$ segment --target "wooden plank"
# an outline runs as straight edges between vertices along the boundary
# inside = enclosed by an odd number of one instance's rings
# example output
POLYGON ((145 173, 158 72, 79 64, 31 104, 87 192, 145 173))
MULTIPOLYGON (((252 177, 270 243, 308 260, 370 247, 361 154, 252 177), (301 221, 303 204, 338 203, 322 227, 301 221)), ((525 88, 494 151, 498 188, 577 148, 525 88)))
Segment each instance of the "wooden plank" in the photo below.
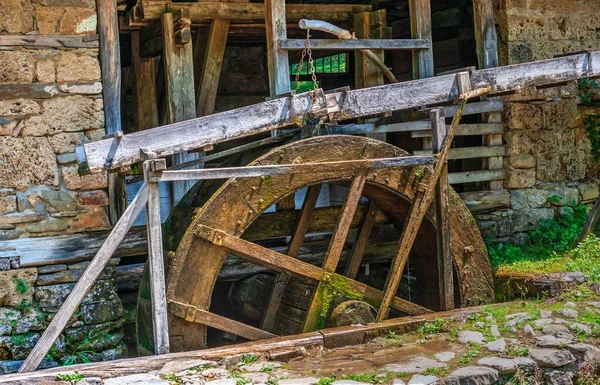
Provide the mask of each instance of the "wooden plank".
MULTIPOLYGON (((0 47, 16 46, 31 47, 45 47, 68 48, 99 48, 98 36, 66 35, 0 35, 0 47)), ((101 9, 99 6, 98 9, 99 18, 104 16, 100 16, 101 9)), ((106 9, 104 6, 102 12, 106 9)))
POLYGON ((398 251, 392 262, 385 284, 384 296, 381 303, 377 316, 377 321, 382 321, 388 317, 392 300, 396 293, 399 285, 414 242, 423 219, 434 197, 435 190, 435 186, 438 182, 447 164, 448 153, 452 144, 457 127, 462 116, 462 112, 466 105, 466 100, 463 100, 458 111, 454 117, 451 127, 446 136, 441 147, 442 149, 437 155, 438 161, 434 167, 433 174, 427 186, 419 186, 412 203, 400 237, 398 251))
MULTIPOLYGON (((293 124, 295 119, 313 111, 316 116, 324 116, 328 112, 326 100, 320 93, 313 103, 313 93, 306 93, 287 98, 282 98, 209 116, 124 136, 117 144, 113 138, 86 144, 77 151, 80 163, 87 163, 90 171, 97 171, 108 168, 112 169, 132 164, 140 160, 139 148, 145 147, 157 153, 159 157, 206 146, 234 138, 282 128, 293 124)), ((365 117, 381 113, 451 101, 459 97, 454 74, 427 79, 423 79, 328 95, 329 112, 339 108, 341 116, 347 119, 365 117)), ((513 89, 538 83, 549 83, 600 75, 600 66, 588 68, 590 62, 600 62, 600 51, 589 54, 581 54, 538 62, 474 71, 471 76, 473 89, 485 89, 491 85, 492 91, 513 89)))
MULTIPOLYGON (((490 134, 499 134, 503 133, 504 129, 504 124, 500 123, 478 123, 476 124, 462 124, 458 126, 456 136, 470 136, 490 134)), ((431 137, 431 132, 425 131, 411 131, 411 138, 427 137, 431 137)))
MULTIPOLYGON (((504 156, 506 153, 505 146, 492 146, 488 147, 482 146, 472 147, 451 148, 449 155, 449 159, 453 160, 458 159, 466 159, 486 157, 497 156, 504 156)), ((419 151, 414 151, 415 155, 420 155, 431 154, 431 150, 417 150, 419 151)))
POLYGON ((323 171, 331 172, 335 170, 339 172, 352 171, 365 171, 369 169, 396 167, 409 167, 419 165, 426 165, 435 163, 435 157, 431 155, 425 155, 423 156, 408 156, 396 158, 366 159, 316 163, 309 163, 287 164, 256 166, 222 168, 212 169, 167 171, 156 173, 152 173, 150 180, 153 182, 161 182, 185 180, 197 180, 237 178, 280 175, 285 174, 310 173, 317 173, 323 171))
MULTIPOLYGON (((376 50, 413 50, 428 49, 430 45, 429 41, 424 39, 366 39, 358 38, 353 40, 325 39, 311 39, 311 50, 317 50, 340 51, 359 50, 363 49, 376 50)), ((287 39, 279 41, 280 49, 289 50, 304 50, 305 39, 287 39)))
POLYGON ((368 208, 350 253, 350 257, 345 269, 344 275, 351 279, 355 279, 360 267, 364 254, 366 248, 368 244, 370 234, 375 223, 377 215, 379 211, 377 207, 373 201, 370 201, 368 208))
POLYGON ((500 169, 496 170, 488 170, 474 171, 462 172, 450 173, 448 177, 450 184, 458 184, 480 182, 486 181, 501 180, 505 179, 505 173, 504 169, 500 169))
POLYGON ((252 341, 277 337, 274 334, 245 324, 231 319, 199 308, 192 305, 182 303, 175 301, 169 301, 169 310, 175 315, 185 319, 190 322, 198 323, 230 333, 252 341))
MULTIPOLYGON (((163 13, 181 9, 189 9, 192 22, 222 18, 234 21, 256 21, 261 22, 265 20, 265 9, 262 3, 239 3, 205 2, 180 2, 141 0, 142 14, 140 20, 146 21, 160 18, 163 13)), ((287 4, 285 13, 287 21, 298 21, 302 19, 314 19, 335 22, 352 20, 353 14, 357 12, 370 11, 372 6, 367 5, 321 4, 317 6, 310 4, 287 4)))
MULTIPOLYGON (((364 299, 376 304, 380 302, 384 292, 347 278, 341 275, 328 272, 318 267, 258 245, 230 235, 222 231, 210 228, 201 224, 195 231, 195 235, 226 248, 234 254, 250 261, 267 267, 276 271, 284 271, 296 274, 319 281, 325 281, 333 277, 336 281, 345 283, 349 289, 356 293, 363 295, 364 299)), ((399 310, 412 314, 424 314, 432 312, 423 307, 395 296, 391 302, 393 307, 399 310)))
POLYGON ((270 95, 273 96, 280 95, 286 92, 290 91, 290 78, 288 52, 280 49, 279 42, 287 39, 286 16, 286 5, 284 0, 265 0, 264 4, 265 22, 267 45, 267 55, 270 95))
POLYGON ((434 76, 434 66, 432 40, 431 11, 430 0, 409 0, 410 21, 411 29, 411 37, 414 39, 421 39, 429 41, 429 48, 412 52, 413 62, 413 79, 428 78, 434 76))
POLYGON ((510 208, 510 194, 507 190, 503 189, 501 190, 492 190, 480 191, 464 192, 459 194, 467 207, 473 214, 506 209, 510 208))
POLYGON ((145 206, 148 199, 148 191, 147 184, 144 183, 136 196, 112 230, 104 243, 88 266, 79 280, 61 306, 27 358, 19 369, 19 373, 34 371, 46 355, 86 295, 102 272, 120 243, 145 206))
POLYGON ((0 100, 15 99, 21 98, 40 99, 52 98, 60 93, 59 88, 56 84, 52 83, 13 83, 11 84, 0 84, 0 100))
MULTIPOLYGON (((301 247, 309 227, 312 217, 322 186, 319 184, 308 188, 306 195, 300 214, 297 219, 286 254, 291 257, 297 258, 300 252, 301 247)), ((277 274, 261 323, 261 328, 265 330, 270 331, 274 329, 277 313, 286 290, 289 280, 290 282, 291 275, 284 272, 277 274)))
MULTIPOLYGON (((173 123, 190 120, 196 117, 196 104, 194 86, 193 51, 191 42, 177 44, 176 22, 178 26, 178 32, 185 34, 191 34, 189 16, 189 11, 180 11, 177 15, 170 13, 164 13, 162 17, 163 35, 163 55, 165 75, 166 97, 167 102, 166 123, 173 123)), ((172 184, 172 192, 173 206, 177 203, 193 185, 194 181, 180 181, 172 184)), ((199 158, 201 154, 182 151, 172 156, 172 164, 178 164, 195 160, 199 158)))
POLYGON ((223 61, 229 28, 229 20, 221 19, 217 19, 212 21, 207 43, 206 44, 206 51, 202 69, 197 100, 196 116, 203 116, 210 115, 214 113, 216 99, 223 61))
MULTIPOLYGON (((440 174, 440 178, 435 187, 435 204, 436 228, 438 273, 440 300, 440 310, 449 310, 454 308, 453 256, 450 241, 451 237, 450 228, 450 207, 448 195, 448 168, 446 164, 440 174)), ((432 141, 433 150, 436 154, 443 150, 443 143, 447 133, 442 107, 431 111, 432 141)))
POLYGON ((131 31, 131 59, 134 77, 133 86, 133 91, 135 107, 134 119, 137 131, 146 129, 158 126, 158 109, 156 87, 156 63, 155 58, 142 58, 140 55, 140 31, 131 31))
MULTIPOLYGON (((165 271, 163 252, 162 231, 162 227, 160 209, 160 196, 158 183, 153 183, 148 181, 149 172, 155 167, 159 165, 158 161, 152 160, 148 160, 143 163, 145 181, 148 187, 148 201, 146 206, 148 250, 148 259, 150 274, 150 286, 152 306, 153 330, 155 354, 164 354, 169 352, 169 340, 167 306, 165 271)), ((162 159, 162 166, 166 167, 166 163, 162 159)))
MULTIPOLYGON (((339 217, 322 264, 322 270, 329 272, 335 272, 340 260, 341 254, 349 232, 352 220, 356 211, 366 180, 366 173, 360 173, 355 176, 350 185, 339 217)), ((324 306, 329 306, 323 303, 323 298, 318 294, 324 290, 327 290, 327 285, 320 281, 314 293, 303 324, 303 332, 315 330, 324 306)), ((333 298, 328 299, 333 301, 333 298)))

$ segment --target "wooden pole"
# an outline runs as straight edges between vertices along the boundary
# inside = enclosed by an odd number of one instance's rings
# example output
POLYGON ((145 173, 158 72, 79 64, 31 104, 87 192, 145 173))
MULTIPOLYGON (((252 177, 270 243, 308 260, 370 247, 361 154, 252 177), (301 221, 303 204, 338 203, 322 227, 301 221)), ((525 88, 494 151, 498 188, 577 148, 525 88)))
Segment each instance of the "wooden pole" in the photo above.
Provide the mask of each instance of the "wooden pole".
POLYGON ((133 88, 134 96, 134 100, 136 108, 134 117, 137 131, 159 126, 158 119, 158 111, 156 87, 156 63, 155 58, 142 58, 140 55, 140 32, 136 30, 131 32, 131 58, 134 76, 134 84, 133 88))
MULTIPOLYGON (((440 303, 440 310, 449 310, 454 308, 453 262, 452 255, 452 250, 450 242, 450 208, 448 198, 448 168, 446 163, 441 173, 440 178, 435 188, 437 240, 438 273, 439 281, 440 303)), ((436 108, 431 111, 432 142, 434 154, 442 151, 442 146, 447 133, 443 108, 436 108)))
POLYGON ((106 265, 145 206, 148 200, 148 185, 144 183, 136 196, 114 227, 68 296, 20 368, 19 373, 34 371, 39 365, 50 349, 94 283, 100 275, 106 265))
POLYGON ((430 0, 409 0, 411 34, 413 39, 425 39, 429 41, 429 49, 415 50, 412 52, 413 60, 413 79, 426 78, 434 76, 434 67, 432 41, 431 11, 430 0))
POLYGON ((265 8, 265 24, 267 43, 267 48, 268 68, 270 93, 272 97, 286 93, 291 90, 288 52, 279 49, 279 40, 287 40, 286 19, 286 9, 285 0, 265 0, 264 4, 265 8))
POLYGON ((150 283, 151 299, 152 303, 153 327, 155 354, 164 354, 169 352, 169 341, 165 273, 163 253, 162 233, 161 229, 160 200, 159 184, 149 180, 150 171, 161 171, 166 169, 166 163, 165 159, 146 160, 143 165, 145 181, 148 187, 148 197, 146 214, 147 216, 147 222, 148 260, 151 278, 150 283))
POLYGON ((584 228, 577 242, 577 244, 585 240, 589 234, 593 232, 597 226, 600 219, 600 198, 598 198, 595 204, 590 212, 587 220, 584 226, 584 228))

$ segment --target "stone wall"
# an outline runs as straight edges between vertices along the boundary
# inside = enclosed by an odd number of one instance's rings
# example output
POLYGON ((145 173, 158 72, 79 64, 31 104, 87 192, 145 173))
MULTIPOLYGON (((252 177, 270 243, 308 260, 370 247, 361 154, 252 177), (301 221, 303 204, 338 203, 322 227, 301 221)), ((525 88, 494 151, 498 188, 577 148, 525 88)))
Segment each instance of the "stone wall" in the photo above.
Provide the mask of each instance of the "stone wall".
MULTIPOLYGON (((74 150, 77 145, 99 139, 105 135, 101 77, 98 48, 63 48, 20 46, 0 47, 0 208, 0 241, 31 237, 53 236, 108 229, 110 225, 107 215, 107 178, 105 174, 79 176, 74 150)), ((61 265, 21 268, 18 258, 0 262, 0 372, 10 372, 16 370, 81 274, 87 262, 61 265)), ((122 305, 116 294, 114 266, 110 266, 96 284, 46 360, 44 365, 54 365, 82 359, 82 352, 91 350, 89 360, 122 356, 122 305)), ((0 9, 0 33, 26 37, 34 35, 94 35, 96 31, 95 0, 3 0, 0 9)))
MULTIPOLYGON (((542 219, 550 219, 567 211, 565 207, 572 201, 590 203, 598 197, 598 179, 600 175, 600 163, 594 160, 591 149, 591 143, 586 133, 585 120, 588 115, 600 115, 600 109, 582 105, 578 82, 571 82, 565 86, 545 89, 525 89, 521 93, 504 97, 505 108, 504 120, 506 124, 504 136, 507 152, 505 160, 506 179, 505 186, 510 192, 510 209, 477 216, 485 236, 492 238, 517 241, 542 219), (547 199, 557 195, 561 200, 547 199)), ((496 18, 500 40, 499 51, 502 65, 507 65, 552 58, 556 55, 584 50, 600 50, 600 2, 580 0, 569 1, 549 0, 496 0, 496 18)))

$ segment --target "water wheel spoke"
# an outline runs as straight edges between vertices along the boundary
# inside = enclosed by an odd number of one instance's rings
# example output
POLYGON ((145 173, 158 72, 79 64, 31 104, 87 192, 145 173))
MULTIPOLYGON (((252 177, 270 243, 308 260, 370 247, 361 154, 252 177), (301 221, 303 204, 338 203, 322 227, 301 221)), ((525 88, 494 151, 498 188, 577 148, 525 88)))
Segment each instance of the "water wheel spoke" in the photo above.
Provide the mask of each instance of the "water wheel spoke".
POLYGON ((236 335, 249 340, 258 340, 276 337, 276 335, 231 319, 199 308, 195 306, 174 301, 169 301, 169 309, 171 313, 185 319, 187 321, 202 324, 206 326, 211 327, 236 335))
MULTIPOLYGON (((321 183, 308 188, 304 202, 300 213, 294 226, 294 228, 286 254, 291 257, 297 258, 308 229, 322 186, 321 183)), ((265 310, 261 323, 261 329, 272 331, 273 329, 277 313, 289 282, 291 275, 286 272, 280 272, 277 276, 274 282, 272 291, 265 310)))
POLYGON ((374 202, 370 201, 368 208, 360 228, 359 232, 351 250, 344 274, 348 278, 355 279, 358 273, 364 254, 366 248, 368 244, 369 238, 377 216, 378 209, 374 202))
MULTIPOLYGON (((354 294, 361 297, 360 299, 370 303, 375 306, 379 306, 383 297, 383 291, 376 289, 365 284, 348 278, 342 275, 329 272, 321 268, 253 243, 228 234, 220 230, 210 228, 204 225, 199 225, 193 234, 227 249, 233 254, 250 261, 270 268, 277 271, 297 274, 321 282, 333 282, 341 284, 354 294)), ((394 297, 391 302, 392 307, 412 315, 431 314, 431 310, 398 297, 394 297)))

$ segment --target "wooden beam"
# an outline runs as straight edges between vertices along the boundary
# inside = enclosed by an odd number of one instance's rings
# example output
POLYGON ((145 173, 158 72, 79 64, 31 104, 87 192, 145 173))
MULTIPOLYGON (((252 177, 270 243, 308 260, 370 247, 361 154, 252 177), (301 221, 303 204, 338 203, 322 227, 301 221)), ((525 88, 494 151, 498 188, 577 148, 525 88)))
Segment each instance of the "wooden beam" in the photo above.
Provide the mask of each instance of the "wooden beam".
MULTIPOLYGON (((98 36, 96 35, 46 35, 0 35, 0 47, 16 46, 29 47, 45 47, 68 48, 99 48, 98 36)), ((103 19, 106 15, 105 11, 109 10, 111 4, 107 4, 103 7, 98 6, 97 11, 99 20, 98 23, 100 26, 100 18, 103 18, 102 23, 108 19, 103 19), (102 11, 102 16, 100 15, 102 11)), ((101 38, 106 31, 100 31, 101 38)), ((109 3, 105 1, 104 3, 109 3)))
POLYGON ((140 31, 131 31, 131 58, 133 70, 133 89, 135 108, 134 119, 137 131, 159 126, 158 119, 158 111, 156 87, 156 63, 155 58, 142 58, 140 55, 140 31))
POLYGON ((410 19, 411 29, 411 37, 414 39, 421 39, 426 40, 430 43, 428 49, 413 51, 412 55, 413 59, 413 79, 426 78, 434 76, 434 66, 433 57, 432 38, 431 11, 430 0, 409 0, 410 19))
POLYGON ((192 305, 182 303, 175 301, 169 301, 169 310, 175 315, 185 319, 190 322, 198 323, 230 333, 252 341, 277 337, 274 334, 245 324, 231 319, 199 308, 192 305))
MULTIPOLYGON (((429 41, 422 39, 364 39, 359 39, 348 40, 330 39, 311 39, 311 49, 314 50, 342 51, 368 49, 371 50, 411 50, 428 49, 430 45, 429 41)), ((305 39, 288 39, 279 41, 279 48, 285 50, 304 50, 305 39)))
POLYGON ((214 113, 216 99, 226 45, 229 26, 229 20, 221 19, 217 19, 212 21, 205 52, 200 81, 198 85, 199 89, 197 100, 197 105, 196 116, 202 116, 210 115, 214 113))
MULTIPOLYGON (((163 38, 163 53, 167 106, 166 117, 166 123, 173 123, 190 120, 196 117, 196 104, 194 86, 193 52, 191 41, 182 41, 177 37, 187 35, 191 36, 189 12, 180 10, 177 15, 165 12, 162 16, 163 38)), ((193 185, 193 181, 180 181, 172 185, 173 195, 172 193, 173 206, 177 203, 193 185)), ((195 160, 199 158, 200 154, 183 151, 173 155, 172 164, 178 164, 195 160)))
POLYGON ((489 190, 465 192, 459 194, 467 207, 472 214, 508 209, 510 206, 510 193, 504 189, 502 190, 489 190))
MULTIPOLYGON (((108 139, 85 144, 77 150, 80 163, 86 163, 92 173, 104 169, 113 169, 133 164, 140 160, 139 148, 144 147, 157 153, 159 157, 223 142, 232 138, 255 134, 292 125, 308 113, 321 117, 339 110, 341 116, 347 119, 365 117, 387 112, 452 101, 459 97, 455 74, 437 77, 331 94, 325 96, 320 91, 314 100, 312 92, 269 101, 258 104, 137 133, 126 135, 120 140, 108 139)), ((475 71, 471 74, 472 89, 493 89, 489 92, 503 91, 540 84, 547 84, 600 75, 600 66, 591 66, 590 63, 600 63, 600 51, 587 54, 579 54, 543 61, 475 71)), ((446 116, 453 109, 445 109, 446 116)))
MULTIPOLYGON (((451 148, 449 155, 449 159, 453 160, 460 159, 466 159, 487 157, 500 156, 504 156, 506 152, 505 146, 492 146, 488 147, 482 146, 472 147, 451 148)), ((415 155, 424 155, 431 154, 431 150, 419 150, 414 152, 415 155)))
POLYGON ((325 170, 329 172, 335 171, 339 172, 352 171, 366 171, 370 169, 397 167, 410 167, 418 165, 429 165, 435 163, 435 157, 431 155, 426 156, 409 156, 393 158, 366 159, 316 163, 304 163, 237 167, 210 169, 188 170, 168 171, 153 173, 149 179, 153 182, 161 182, 187 180, 198 180, 219 179, 240 178, 303 173, 315 173, 325 170))
MULTIPOLYGON (((240 3, 206 2, 178 2, 147 0, 141 0, 141 13, 139 20, 147 21, 160 18, 163 13, 181 9, 188 9, 193 22, 222 18, 234 21, 254 21, 263 22, 265 18, 265 6, 260 3, 240 3)), ((335 22, 352 20, 353 14, 357 12, 370 11, 371 5, 341 5, 320 4, 316 6, 312 4, 287 4, 285 13, 287 21, 298 21, 302 19, 315 19, 335 22)))
POLYGON ((478 182, 500 180, 505 180, 505 169, 498 169, 496 170, 491 170, 471 171, 463 172, 449 173, 449 183, 454 184, 473 183, 478 182))
MULTIPOLYGON (((301 247, 309 227, 312 217, 322 186, 320 183, 319 185, 310 186, 307 191, 300 214, 297 219, 286 254, 291 257, 297 258, 300 252, 301 247)), ((291 277, 291 275, 281 271, 276 277, 261 323, 261 328, 270 331, 274 329, 277 313, 280 305, 291 277)))
MULTIPOLYGON (((452 249, 450 242, 451 237, 450 220, 450 207, 448 195, 448 168, 446 164, 440 174, 440 178, 435 187, 435 205, 438 273, 440 300, 440 310, 450 310, 454 308, 453 258, 452 249)), ((431 111, 432 141, 433 150, 436 154, 443 150, 443 143, 447 133, 442 107, 431 111)))
POLYGON ((279 42, 287 39, 286 16, 286 7, 285 0, 265 0, 264 4, 265 22, 267 45, 267 54, 268 70, 270 94, 272 97, 283 94, 291 89, 290 82, 289 61, 287 51, 280 49, 279 42))
MULTIPOLYGON (((472 136, 488 134, 500 134, 504 132, 504 124, 498 123, 478 123, 474 124, 462 124, 458 126, 456 136, 472 136)), ((425 131, 411 131, 411 138, 427 137, 431 137, 431 132, 425 131)))
POLYGON ((356 239, 350 252, 350 257, 345 269, 344 275, 351 279, 355 279, 360 267, 364 254, 366 248, 368 244, 370 234, 375 223, 377 215, 379 211, 373 201, 370 201, 367 211, 365 215, 356 239))
POLYGON ((30 372, 36 370, 38 366, 46 355, 84 298, 100 275, 124 237, 147 203, 148 197, 148 185, 144 183, 136 196, 112 230, 110 234, 88 266, 83 274, 65 300, 27 358, 19 369, 19 373, 30 372))
MULTIPOLYGON (((347 285, 348 289, 363 296, 365 300, 378 304, 383 296, 383 292, 367 285, 347 278, 341 275, 328 272, 319 267, 308 264, 299 260, 258 245, 230 235, 220 230, 214 229, 200 224, 195 231, 195 235, 200 237, 229 250, 234 254, 255 263, 265 266, 276 271, 285 271, 291 273, 298 274, 321 282, 332 278, 347 285)), ((391 306, 399 310, 412 314, 426 314, 432 311, 419 305, 397 297, 392 299, 391 306)))

